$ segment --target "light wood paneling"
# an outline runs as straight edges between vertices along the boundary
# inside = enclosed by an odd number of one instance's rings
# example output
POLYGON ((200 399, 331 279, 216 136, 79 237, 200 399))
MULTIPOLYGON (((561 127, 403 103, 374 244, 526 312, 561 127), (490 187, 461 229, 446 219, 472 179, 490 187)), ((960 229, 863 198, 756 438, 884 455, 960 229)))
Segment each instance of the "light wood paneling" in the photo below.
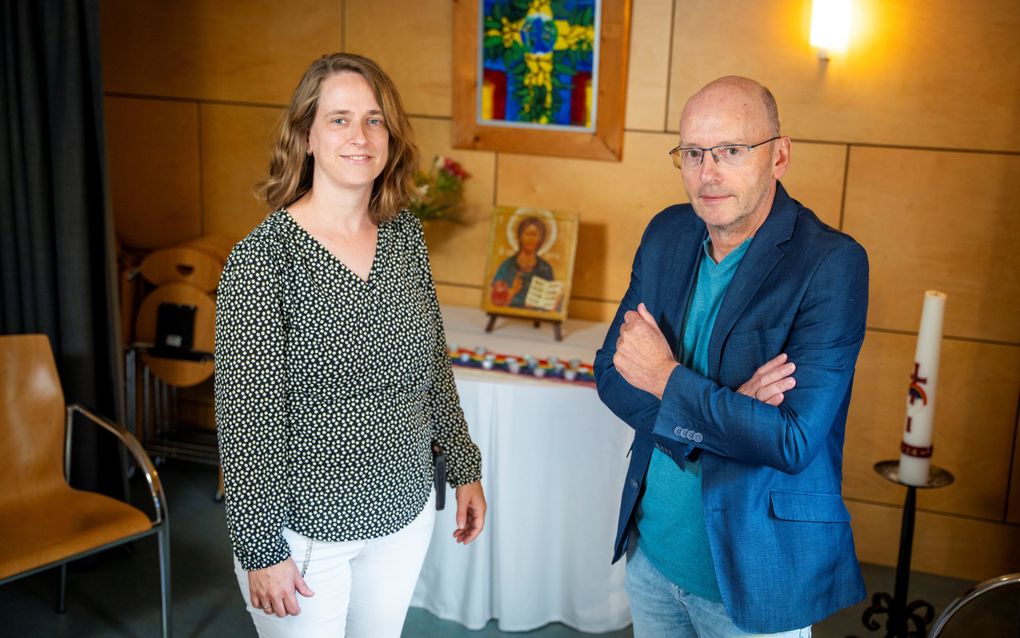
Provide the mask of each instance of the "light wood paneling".
POLYGON ((101 4, 102 53, 105 90, 111 92, 276 104, 285 104, 309 64, 322 54, 340 50, 340 0, 334 0, 228 0, 213 2, 186 0, 167 2, 156 0, 103 0, 101 4))
POLYGON ((473 287, 443 284, 436 282, 437 296, 441 304, 479 308, 481 304, 481 287, 473 287))
POLYGON ((112 202, 116 234, 125 245, 136 248, 154 248, 170 246, 201 233, 200 206, 198 131, 198 106, 193 103, 143 99, 105 98, 105 113, 112 202))
POLYGON ((414 115, 451 116, 452 56, 451 46, 452 26, 452 3, 447 0, 422 0, 412 3, 402 0, 377 0, 366 2, 348 0, 346 6, 348 27, 345 31, 345 50, 373 58, 392 78, 401 94, 406 110, 414 115))
POLYGON ((666 153, 675 143, 675 135, 630 132, 625 134, 623 159, 620 163, 500 154, 496 202, 501 205, 532 206, 581 213, 573 290, 574 295, 596 299, 617 300, 621 298, 629 281, 630 269, 634 254, 648 220, 666 206, 686 199, 679 172, 673 167, 666 153))
POLYGON ((579 319, 602 322, 607 324, 612 321, 619 306, 619 300, 611 301, 604 301, 585 298, 572 298, 569 303, 568 310, 568 316, 573 319, 579 319))
MULTIPOLYGON (((913 570, 971 580, 980 581, 1001 574, 1020 571, 1020 528, 971 519, 922 511, 918 511, 915 520, 915 531, 911 566, 913 570)), ((902 510, 897 507, 851 501, 846 502, 851 515, 858 556, 861 561, 891 566, 896 565, 902 510)))
POLYGON ((667 81, 669 73, 670 36, 672 24, 672 2, 663 2, 659 0, 632 0, 631 36, 630 41, 627 97, 626 104, 625 128, 652 131, 665 130, 666 122, 667 81))
MULTIPOLYGON (((956 480, 952 485, 940 489, 919 491, 918 502, 920 507, 938 511, 1002 521, 1005 504, 1004 486, 1008 484, 1017 399, 1016 391, 1020 384, 1020 346, 1003 346, 956 340, 943 340, 937 390, 933 463, 954 473, 956 480)), ((844 456, 844 492, 849 497, 900 505, 904 496, 904 489, 883 479, 872 470, 876 461, 898 459, 906 408, 906 397, 916 344, 916 336, 869 331, 857 367, 853 398, 848 419, 844 456)))
POLYGON ((806 0, 757 1, 737 0, 727 3, 724 12, 714 0, 686 0, 676 3, 668 124, 677 128, 683 104, 692 93, 712 79, 729 73, 750 76, 769 86, 777 96, 786 133, 801 139, 995 150, 1020 150, 1020 134, 1016 114, 1020 108, 1020 17, 1015 0, 983 0, 967 3, 943 0, 922 3, 899 0, 859 0, 855 5, 851 42, 846 54, 833 54, 831 62, 822 68, 808 41, 811 3, 806 0))
POLYGON ((202 195, 205 233, 223 235, 237 242, 266 217, 267 209, 254 195, 255 184, 267 178, 270 150, 275 127, 284 109, 244 106, 234 106, 203 104, 201 110, 202 195))
POLYGON ((484 275, 486 249, 492 205, 494 199, 496 154, 491 152, 450 149, 450 123, 449 119, 413 118, 412 122, 421 153, 422 168, 426 170, 435 157, 449 157, 460 163, 471 176, 465 181, 464 204, 459 224, 448 222, 429 222, 426 232, 434 278, 445 283, 481 286, 484 275))
POLYGON ((867 248, 871 265, 869 326, 911 331, 918 329, 922 296, 925 289, 935 288, 948 293, 944 331, 947 335, 1020 342, 1020 256, 1015 239, 1020 236, 1020 217, 1016 213, 1016 202, 1020 200, 1020 156, 853 147, 850 156, 844 228, 867 248))
POLYGON ((842 145, 820 144, 794 141, 792 145, 790 167, 783 179, 783 184, 789 194, 811 210, 824 222, 834 228, 840 228, 840 218, 846 159, 846 146, 842 145))

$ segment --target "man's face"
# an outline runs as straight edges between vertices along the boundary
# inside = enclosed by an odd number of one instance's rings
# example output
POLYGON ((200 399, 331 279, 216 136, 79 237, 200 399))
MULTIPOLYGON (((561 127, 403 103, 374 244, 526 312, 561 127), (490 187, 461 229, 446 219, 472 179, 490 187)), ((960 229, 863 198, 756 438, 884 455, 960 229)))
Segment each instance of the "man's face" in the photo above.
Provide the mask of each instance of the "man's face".
POLYGON ((530 224, 521 232, 521 242, 522 248, 528 252, 536 252, 539 248, 542 233, 536 225, 530 224))
MULTIPOLYGON (((719 165, 710 153, 706 152, 701 165, 682 169, 683 181, 691 203, 699 217, 711 228, 730 232, 753 231, 769 213, 775 190, 775 181, 785 173, 788 157, 788 140, 784 138, 753 149, 740 166, 719 165)), ((754 145, 773 136, 761 98, 755 91, 732 85, 724 85, 708 89, 694 96, 685 107, 680 126, 680 144, 685 147, 709 148, 721 144, 739 144, 754 145)))

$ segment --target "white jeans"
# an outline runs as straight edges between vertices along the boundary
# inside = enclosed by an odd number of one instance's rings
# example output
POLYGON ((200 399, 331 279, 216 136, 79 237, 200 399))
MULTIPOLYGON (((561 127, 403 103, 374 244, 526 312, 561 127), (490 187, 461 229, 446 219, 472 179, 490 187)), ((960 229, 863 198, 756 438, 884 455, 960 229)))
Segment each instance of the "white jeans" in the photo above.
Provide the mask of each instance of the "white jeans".
POLYGON ((367 540, 330 543, 310 539, 287 528, 282 532, 299 570, 303 567, 310 542, 312 547, 304 580, 315 595, 307 598, 296 594, 301 611, 299 615, 280 618, 251 606, 247 573, 234 558, 235 571, 244 600, 261 638, 399 638, 415 586, 431 539, 435 518, 434 492, 422 512, 406 527, 388 536, 367 540))

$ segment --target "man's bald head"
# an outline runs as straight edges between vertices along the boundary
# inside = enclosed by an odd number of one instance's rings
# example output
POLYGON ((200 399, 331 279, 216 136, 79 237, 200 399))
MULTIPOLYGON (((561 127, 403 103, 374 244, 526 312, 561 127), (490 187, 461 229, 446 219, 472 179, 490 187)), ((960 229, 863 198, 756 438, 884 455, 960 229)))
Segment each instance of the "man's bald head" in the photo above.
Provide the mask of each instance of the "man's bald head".
POLYGON ((731 75, 718 78, 707 84, 691 97, 685 106, 681 119, 681 128, 685 117, 693 105, 706 101, 718 100, 723 98, 741 97, 745 98, 748 114, 766 128, 764 132, 771 136, 778 136, 780 132, 780 122, 777 103, 773 95, 769 89, 756 81, 745 77, 731 75))

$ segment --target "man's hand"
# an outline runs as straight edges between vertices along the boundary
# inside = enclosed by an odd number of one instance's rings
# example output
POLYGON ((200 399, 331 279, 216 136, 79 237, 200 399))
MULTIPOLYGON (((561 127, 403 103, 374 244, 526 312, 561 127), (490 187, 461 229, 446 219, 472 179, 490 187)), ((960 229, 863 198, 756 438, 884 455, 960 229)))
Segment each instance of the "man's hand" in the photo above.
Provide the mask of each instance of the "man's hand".
POLYGON ((648 392, 661 399, 670 375, 678 364, 675 360, 671 349, 654 319, 643 303, 639 303, 637 311, 628 311, 624 316, 624 322, 621 326, 613 361, 614 366, 624 379, 634 387, 648 392))
POLYGON ((458 543, 467 544, 474 540, 481 532, 484 526, 484 519, 487 507, 480 480, 456 487, 457 512, 456 517, 457 528, 452 535, 458 543))
POLYGON ((796 368, 794 362, 787 362, 788 357, 785 353, 781 354, 761 366, 750 379, 738 388, 737 392, 773 406, 779 406, 784 400, 784 393, 795 387, 796 381, 792 375, 796 368))
POLYGON ((261 608, 267 614, 275 614, 281 618, 287 615, 299 615, 300 609, 295 592, 309 598, 315 594, 306 584, 292 558, 286 560, 266 568, 249 571, 248 576, 251 605, 257 609, 261 608))

